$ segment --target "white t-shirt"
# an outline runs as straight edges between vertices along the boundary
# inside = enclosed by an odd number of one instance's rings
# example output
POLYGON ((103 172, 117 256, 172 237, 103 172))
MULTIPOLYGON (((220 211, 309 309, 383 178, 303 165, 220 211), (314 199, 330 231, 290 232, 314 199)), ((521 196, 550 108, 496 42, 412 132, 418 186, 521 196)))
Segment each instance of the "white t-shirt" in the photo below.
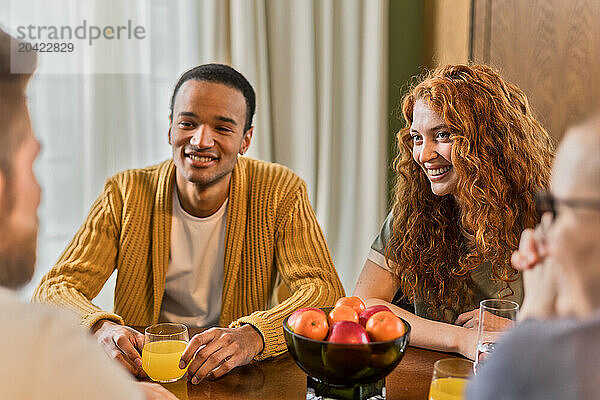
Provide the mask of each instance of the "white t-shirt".
POLYGON ((165 289, 159 319, 166 322, 179 322, 191 327, 206 327, 218 326, 221 308, 224 267, 224 256, 227 208, 228 200, 211 216, 204 218, 195 217, 187 213, 180 204, 175 186, 173 192, 173 213, 171 229, 170 257, 166 277, 165 289))
POLYGON ((110 360, 85 330, 77 324, 76 317, 64 310, 54 309, 47 305, 23 303, 8 289, 0 288, 0 352, 1 356, 0 369, 0 399, 21 400, 90 400, 121 399, 142 400, 142 394, 135 385, 133 379, 121 366, 110 360))

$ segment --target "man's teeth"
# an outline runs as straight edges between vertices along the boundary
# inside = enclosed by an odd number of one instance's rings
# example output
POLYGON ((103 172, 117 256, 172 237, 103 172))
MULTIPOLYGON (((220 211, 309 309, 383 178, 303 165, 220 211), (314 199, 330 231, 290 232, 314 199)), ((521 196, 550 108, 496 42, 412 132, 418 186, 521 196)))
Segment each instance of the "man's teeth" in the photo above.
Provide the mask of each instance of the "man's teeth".
POLYGON ((209 162, 213 160, 214 159, 210 157, 206 157, 198 156, 193 154, 189 154, 188 157, 194 161, 203 162, 209 162))
POLYGON ((427 170, 429 175, 434 176, 440 175, 450 170, 451 169, 451 165, 447 167, 436 169, 429 169, 427 170))

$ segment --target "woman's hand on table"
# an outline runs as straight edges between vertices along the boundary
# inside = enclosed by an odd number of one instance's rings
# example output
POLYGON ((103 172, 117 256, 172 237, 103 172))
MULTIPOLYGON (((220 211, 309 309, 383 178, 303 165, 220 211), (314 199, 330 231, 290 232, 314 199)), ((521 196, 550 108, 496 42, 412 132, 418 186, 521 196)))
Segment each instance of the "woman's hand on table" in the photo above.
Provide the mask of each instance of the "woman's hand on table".
POLYGON ((463 313, 459 315, 454 323, 456 325, 463 326, 464 328, 473 329, 477 328, 479 323, 479 308, 469 311, 463 313))
POLYGON ((190 341, 181 358, 180 369, 184 364, 188 366, 187 375, 192 384, 196 384, 208 377, 214 379, 221 377, 236 367, 250 363, 254 357, 262 351, 264 345, 262 337, 258 331, 250 325, 244 325, 237 328, 212 328, 194 336, 190 341))
MULTIPOLYGON (((477 329, 479 325, 480 309, 479 308, 460 314, 455 322, 455 325, 460 325, 465 328, 472 329, 477 329)), ((486 326, 492 327, 497 330, 503 330, 511 328, 514 324, 513 320, 491 314, 488 316, 486 316, 486 326)))
POLYGON ((136 382, 137 387, 142 391, 145 400, 178 400, 176 396, 162 386, 158 384, 146 382, 136 382))

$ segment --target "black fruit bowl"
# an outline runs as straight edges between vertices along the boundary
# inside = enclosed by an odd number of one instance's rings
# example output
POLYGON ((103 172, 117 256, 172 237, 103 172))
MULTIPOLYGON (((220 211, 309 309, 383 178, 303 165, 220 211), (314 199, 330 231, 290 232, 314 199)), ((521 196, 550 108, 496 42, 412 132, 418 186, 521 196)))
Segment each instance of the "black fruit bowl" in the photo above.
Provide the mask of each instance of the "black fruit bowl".
MULTIPOLYGON (((396 367, 403 357, 407 345, 408 345, 411 327, 405 320, 401 319, 405 326, 405 332, 403 336, 393 340, 382 342, 372 342, 365 344, 341 344, 315 340, 295 334, 289 327, 286 318, 283 322, 284 335, 288 349, 298 366, 310 376, 328 384, 339 385, 367 384, 377 382, 389 374, 396 367)), ((332 308, 321 308, 327 315, 332 308)))

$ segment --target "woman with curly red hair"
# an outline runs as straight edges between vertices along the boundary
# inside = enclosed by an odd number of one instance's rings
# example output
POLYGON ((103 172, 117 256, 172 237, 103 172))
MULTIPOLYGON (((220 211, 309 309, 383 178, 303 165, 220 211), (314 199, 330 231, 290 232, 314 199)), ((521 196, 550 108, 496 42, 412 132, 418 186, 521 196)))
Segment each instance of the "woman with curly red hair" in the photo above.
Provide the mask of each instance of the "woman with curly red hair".
POLYGON ((406 127, 398 133, 399 154, 395 163, 397 174, 394 205, 371 249, 354 292, 369 304, 384 304, 412 324, 411 345, 437 350, 458 352, 471 358, 475 356, 478 303, 484 298, 507 298, 522 303, 523 291, 521 276, 510 265, 511 252, 517 249, 522 229, 533 227, 536 221, 534 194, 548 187, 554 145, 550 137, 534 117, 526 97, 520 89, 504 80, 492 68, 482 65, 450 65, 432 71, 404 97, 402 109, 406 127))

